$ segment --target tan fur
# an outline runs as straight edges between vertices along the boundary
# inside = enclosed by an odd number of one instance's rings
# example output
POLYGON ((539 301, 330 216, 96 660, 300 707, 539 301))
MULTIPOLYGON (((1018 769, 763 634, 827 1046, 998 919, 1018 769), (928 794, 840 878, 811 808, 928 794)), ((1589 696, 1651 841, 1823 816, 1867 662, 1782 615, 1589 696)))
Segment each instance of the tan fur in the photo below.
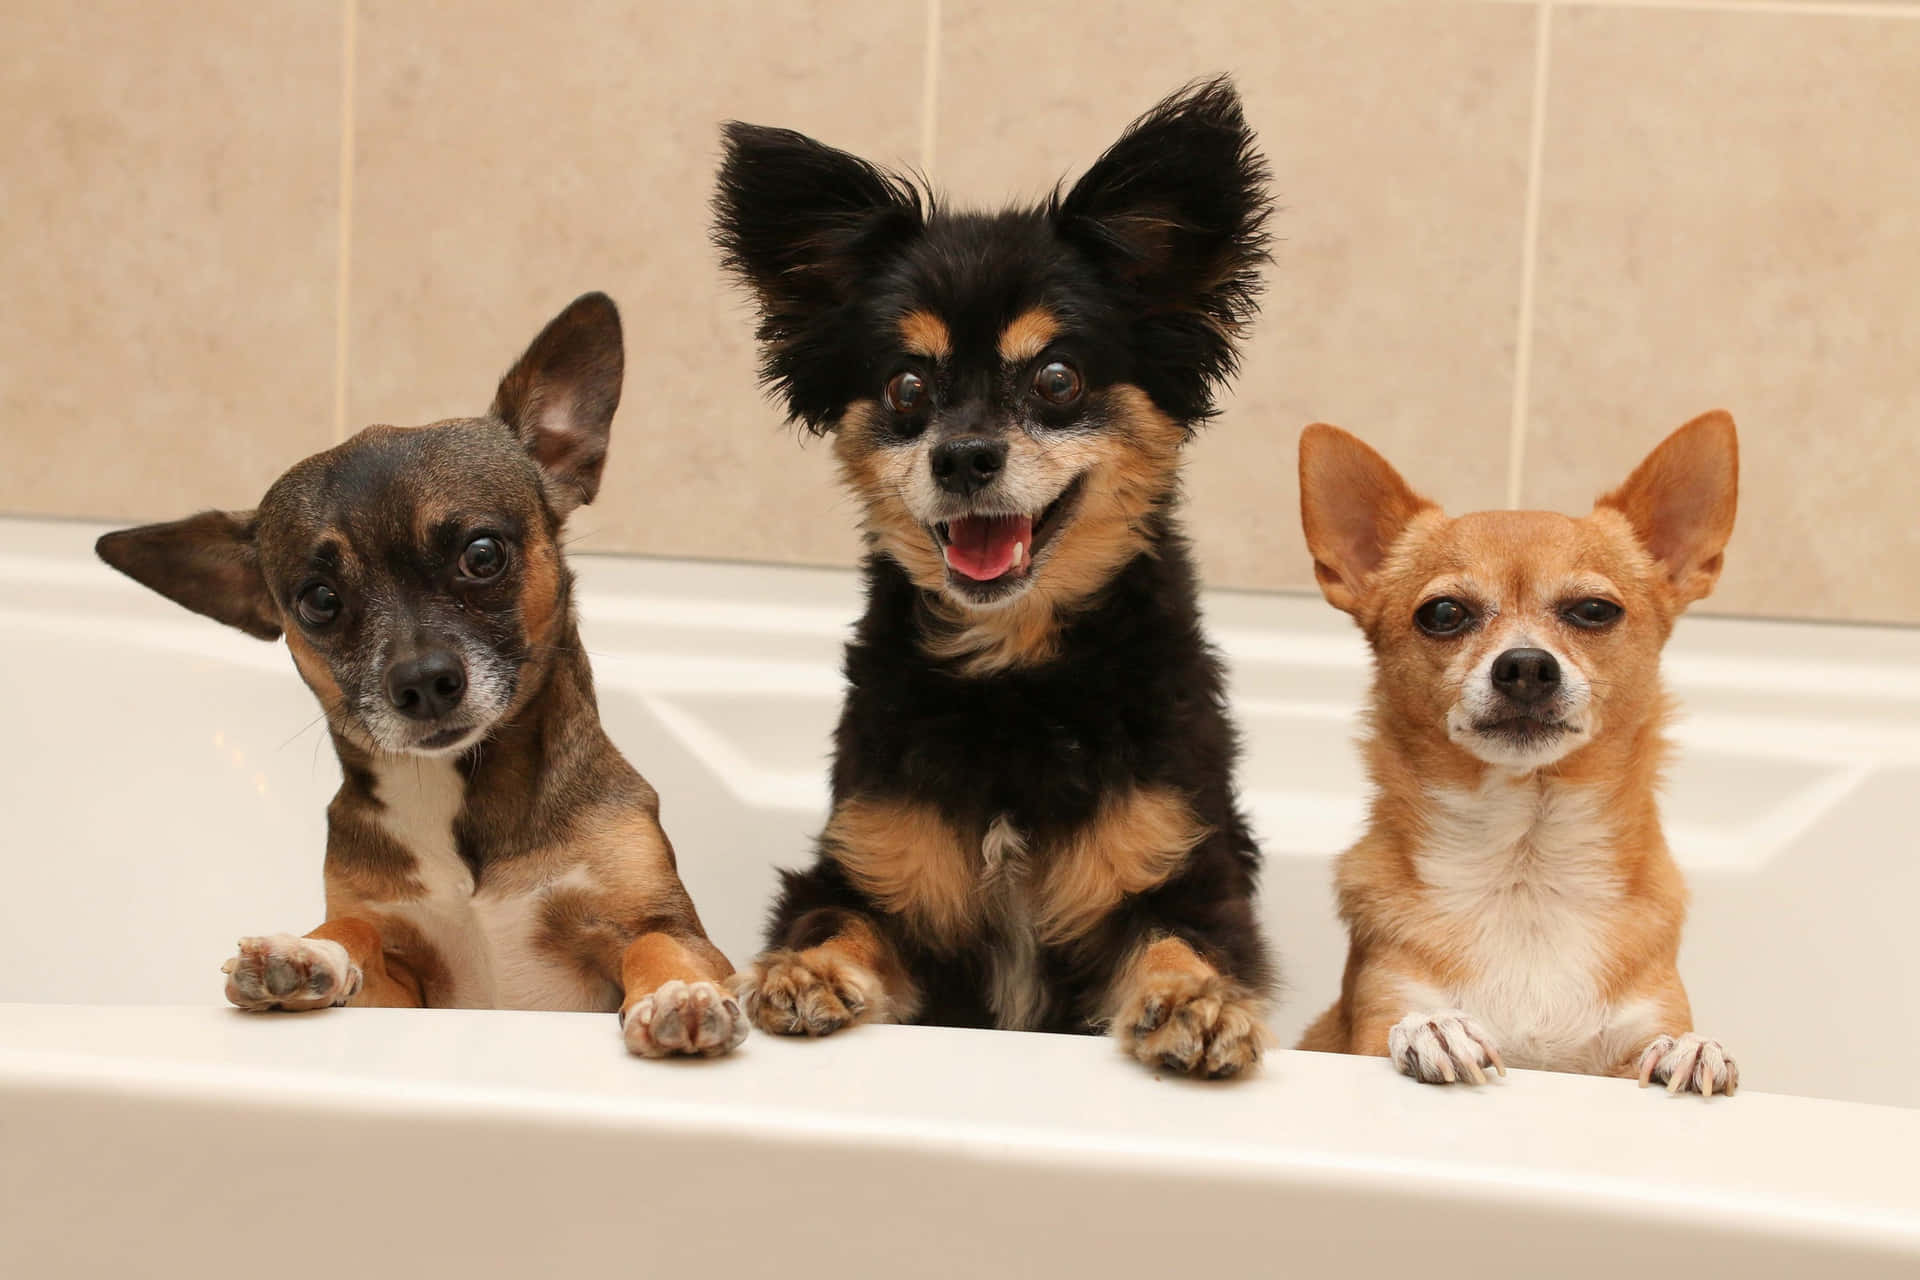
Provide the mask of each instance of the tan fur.
POLYGON ((1045 307, 1033 307, 1019 314, 1003 329, 997 344, 998 353, 1003 361, 1012 365, 1023 365, 1039 356, 1058 337, 1059 327, 1057 319, 1045 307))
POLYGON ((1036 889, 1035 926, 1042 941, 1052 945, 1073 941, 1101 921, 1124 897, 1154 888, 1178 870, 1194 847, 1208 834, 1183 798, 1167 788, 1139 788, 1108 799, 1095 820, 1074 834, 1064 846, 1048 851, 1036 889))
POLYGON ((919 448, 903 448, 882 443, 886 439, 885 410, 873 400, 861 400, 848 407, 832 444, 843 481, 863 504, 863 533, 870 547, 895 559, 922 588, 938 591, 946 573, 943 557, 930 532, 908 512, 902 497, 910 470, 927 464, 919 448))
POLYGON ((306 937, 338 942, 346 949, 351 960, 363 973, 363 985, 353 1003, 372 1007, 422 1008, 424 1000, 419 977, 396 958, 389 964, 380 929, 369 921, 349 917, 329 920, 306 937))
MULTIPOLYGON (((1148 547, 1143 520, 1173 492, 1183 434, 1138 388, 1122 385, 1107 391, 1114 428, 1073 440, 1043 444, 1019 433, 1010 440, 1009 471, 1057 476, 1060 488, 1081 473, 1087 477, 1077 514, 1053 539, 1030 587, 1008 605, 989 610, 973 610, 940 594, 931 607, 944 628, 929 635, 926 648, 936 657, 961 660, 965 671, 977 675, 1050 661, 1055 655, 1062 619, 1104 587, 1121 567, 1148 547)), ((944 579, 944 565, 933 552, 940 576, 931 589, 944 579)))
MULTIPOLYGON (((838 804, 823 834, 823 848, 881 907, 907 921, 929 945, 950 949, 976 936, 988 911, 983 891, 987 870, 981 847, 987 833, 959 833, 931 805, 854 797, 838 804)), ((1058 844, 1031 847, 1023 837, 1019 854, 1037 870, 1032 885, 1033 924, 1039 939, 1052 946, 1083 936, 1128 895, 1146 891, 1175 873, 1207 832, 1194 818, 1185 799, 1167 788, 1134 789, 1110 798, 1091 822, 1058 844)))
POLYGON ((950 332, 944 321, 929 311, 917 310, 908 313, 899 320, 898 329, 904 348, 910 353, 936 360, 946 359, 952 355, 952 342, 950 332))
POLYGON ((1733 423, 1723 414, 1709 414, 1680 429, 1583 520, 1542 512, 1483 512, 1451 520, 1413 492, 1378 454, 1334 427, 1309 427, 1301 448, 1302 517, 1324 595, 1359 621, 1374 651, 1376 673, 1364 750, 1375 792, 1366 833, 1341 859, 1337 875, 1340 909, 1352 935, 1341 995, 1299 1041, 1302 1049, 1385 1055, 1391 1028, 1428 998, 1448 1003, 1486 980, 1486 921, 1532 892, 1525 878, 1508 890, 1494 876, 1478 906, 1466 905, 1451 886, 1459 857, 1482 857, 1482 851, 1447 852, 1463 806, 1501 806, 1534 818, 1513 854, 1518 877, 1549 876, 1590 895, 1575 914, 1561 902, 1541 906, 1592 956, 1576 972, 1599 1028, 1586 1048, 1550 1045, 1519 1065, 1633 1075, 1652 1031, 1679 1036, 1692 1022, 1676 965, 1687 892, 1661 833, 1655 797, 1666 752, 1662 730, 1670 709, 1659 682, 1659 654, 1681 609, 1710 588, 1731 529, 1736 498, 1733 423), (1556 651, 1567 674, 1590 682, 1585 741, 1550 765, 1529 770, 1488 763, 1448 733, 1448 712, 1459 704, 1464 679, 1499 651, 1520 643, 1556 651), (1423 635, 1412 622, 1418 606, 1443 594, 1470 602, 1482 618, 1477 630, 1444 640, 1423 635), (1610 599, 1626 608, 1622 621, 1605 630, 1578 629, 1559 614, 1564 603, 1590 596, 1610 599))
POLYGON ((731 976, 731 967, 722 958, 716 963, 717 951, 709 944, 701 946, 703 939, 686 939, 664 932, 651 932, 634 939, 623 952, 621 963, 622 984, 625 992, 621 1011, 627 1012, 643 997, 671 981, 719 981, 731 976))
POLYGON ((325 661, 295 624, 288 622, 284 634, 297 670, 318 698, 325 712, 331 715, 338 715, 344 703, 344 694, 325 661))
POLYGON ((833 445, 843 479, 863 505, 863 528, 868 545, 898 562, 927 594, 932 623, 926 643, 932 656, 960 661, 970 675, 1050 661, 1062 619, 1108 583, 1117 570, 1147 547, 1142 521, 1172 494, 1184 433, 1137 388, 1121 384, 1106 391, 1110 430, 1042 441, 1021 431, 1009 435, 1007 469, 1038 489, 1058 493, 1082 473, 1087 477, 1078 510, 1045 550, 1030 586, 1010 602, 987 610, 965 606, 945 595, 946 565, 932 533, 909 512, 904 497, 914 476, 927 468, 925 439, 907 446, 889 440, 883 412, 874 401, 856 402, 842 419, 833 445))
POLYGON ((822 844, 861 889, 887 910, 906 919, 936 945, 954 945, 971 935, 977 926, 978 905, 975 896, 979 862, 977 841, 967 844, 929 804, 851 798, 836 806, 825 830, 822 844))
POLYGON ((1265 1025, 1265 1004, 1256 995, 1222 975, 1180 938, 1162 937, 1143 946, 1121 969, 1110 996, 1109 1015, 1122 1049, 1146 1065, 1219 1077, 1238 1074, 1258 1062, 1271 1036, 1265 1025))
POLYGON ((749 1018, 765 1030, 777 1034, 823 1035, 855 1022, 909 1021, 919 1009, 920 995, 891 945, 865 920, 850 916, 837 934, 822 944, 802 950, 776 950, 763 954, 735 986, 743 992, 749 1018))
POLYGON ((562 568, 558 549, 545 537, 529 537, 521 570, 520 608, 523 629, 531 645, 545 646, 552 643, 560 618, 562 568))

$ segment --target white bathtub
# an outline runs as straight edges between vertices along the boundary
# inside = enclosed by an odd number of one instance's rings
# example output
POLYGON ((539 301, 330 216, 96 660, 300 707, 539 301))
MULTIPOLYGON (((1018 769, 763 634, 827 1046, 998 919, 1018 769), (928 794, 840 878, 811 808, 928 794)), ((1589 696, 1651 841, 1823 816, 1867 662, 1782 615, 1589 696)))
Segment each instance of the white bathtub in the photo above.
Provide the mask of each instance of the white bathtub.
MULTIPOLYGON (((1276 1053, 1255 1079, 1223 1087, 1152 1078, 1094 1039, 883 1026, 800 1044, 758 1035, 722 1063, 654 1064, 626 1058, 611 1018, 555 1014, 358 1010, 251 1019, 221 1008, 219 964, 239 934, 318 924, 323 808, 338 775, 313 706, 284 652, 185 613, 93 561, 94 526, 0 520, 0 1124, 0 1275, 338 1275, 342 1266, 433 1275, 698 1268, 707 1275, 1169 1274, 1183 1267, 1366 1276, 1606 1275, 1703 1257, 1702 1275, 1920 1275, 1920 950, 1912 945, 1920 876, 1911 810, 1920 782, 1920 631, 1689 620, 1674 640, 1667 669, 1687 710, 1667 808, 1671 840, 1696 889, 1683 966, 1699 1021, 1739 1054, 1746 1090, 1731 1101, 1672 1099, 1621 1082, 1521 1072, 1484 1091, 1419 1089, 1376 1060, 1276 1053)), ((859 604, 848 573, 579 557, 582 612, 610 733, 659 790, 685 877, 717 942, 738 960, 753 952, 775 865, 801 863, 820 820, 840 642, 859 604)), ((1289 997, 1275 1027, 1287 1041, 1335 992, 1345 944, 1330 909, 1329 860, 1355 832, 1363 795, 1351 739, 1366 668, 1358 634, 1317 599, 1215 595, 1207 613, 1229 660, 1247 749, 1243 786, 1266 850, 1265 918, 1287 966, 1289 997)))

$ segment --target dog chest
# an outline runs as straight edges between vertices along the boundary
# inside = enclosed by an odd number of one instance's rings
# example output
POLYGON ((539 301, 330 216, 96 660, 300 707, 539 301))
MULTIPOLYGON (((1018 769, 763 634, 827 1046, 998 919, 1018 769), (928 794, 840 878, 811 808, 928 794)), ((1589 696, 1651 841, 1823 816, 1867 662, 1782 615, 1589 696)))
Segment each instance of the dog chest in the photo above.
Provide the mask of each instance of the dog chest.
POLYGON ((503 892, 484 886, 476 893, 474 873, 460 853, 454 829, 465 803, 465 780, 450 760, 417 757, 376 765, 375 786, 381 826, 412 855, 419 892, 403 899, 367 904, 381 915, 399 918, 416 930, 445 970, 446 991, 434 993, 434 1003, 447 1007, 591 1010, 607 1009, 605 996, 583 980, 577 967, 539 947, 540 909, 550 887, 585 887, 586 868, 572 867, 549 884, 503 892))
POLYGON ((1455 989, 1440 994, 1448 1005, 1465 1009, 1487 1025, 1511 1066, 1592 1070, 1606 1065, 1595 1060, 1610 1050, 1609 1025, 1617 1020, 1601 994, 1612 917, 1623 896, 1611 841, 1615 838, 1595 796, 1576 789, 1493 780, 1475 792, 1431 791, 1427 835, 1416 862, 1425 904, 1436 916, 1442 935, 1434 941, 1453 954, 1466 977, 1455 989))

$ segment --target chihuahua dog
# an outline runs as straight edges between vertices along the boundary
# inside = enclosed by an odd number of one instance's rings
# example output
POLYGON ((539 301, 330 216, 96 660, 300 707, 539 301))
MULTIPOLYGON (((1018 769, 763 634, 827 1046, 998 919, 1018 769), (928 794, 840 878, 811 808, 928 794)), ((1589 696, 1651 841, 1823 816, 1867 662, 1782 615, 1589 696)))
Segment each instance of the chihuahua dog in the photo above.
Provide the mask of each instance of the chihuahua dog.
POLYGON ((836 739, 831 812, 810 869, 786 875, 763 954, 737 984, 756 1023, 767 1031, 821 1035, 862 1020, 1084 1032, 1111 1025, 1125 1049, 1153 1067, 1223 1078, 1253 1065, 1261 1051, 1270 966, 1252 905, 1259 856, 1234 798, 1235 737, 1225 710, 1220 669, 1200 630, 1193 570, 1175 515, 1179 454, 1236 365, 1236 340, 1254 312, 1269 209, 1266 172, 1230 82, 1192 85, 1140 118, 1071 190, 1035 206, 985 213, 951 212, 898 176, 789 130, 730 124, 718 183, 716 244, 758 301, 765 379, 807 430, 832 434, 841 475, 863 508, 868 604, 846 656, 848 688, 836 739))
POLYGON ((1480 512, 1449 520, 1359 439, 1330 426, 1307 427, 1300 444, 1300 489, 1306 537, 1325 599, 1360 623, 1376 659, 1365 753, 1375 792, 1365 836, 1339 862, 1339 902, 1352 939, 1339 1001, 1307 1031, 1300 1049, 1389 1056, 1400 1071, 1426 1083, 1484 1082, 1486 1069, 1515 1066, 1662 1081, 1671 1092, 1734 1093, 1739 1070, 1719 1043, 1695 1033, 1677 962, 1687 892, 1662 835, 1655 794, 1666 752, 1659 655, 1681 610, 1711 592, 1734 524, 1738 447, 1732 419, 1715 411, 1675 431, 1584 519, 1537 511, 1480 512))
POLYGON ((247 937, 225 965, 227 999, 244 1010, 307 1010, 340 1004, 620 1011, 627 1047, 644 1056, 724 1053, 744 1039, 748 1023, 735 997, 720 986, 732 967, 706 937, 658 821, 658 796, 602 732, 559 539, 566 515, 596 495, 623 376, 622 328, 611 300, 589 293, 555 317, 501 382, 490 413, 409 430, 378 425, 291 468, 252 511, 218 511, 103 536, 97 550, 107 563, 180 604, 267 641, 285 635, 296 668, 320 701, 344 777, 328 811, 325 923, 307 935, 247 937))

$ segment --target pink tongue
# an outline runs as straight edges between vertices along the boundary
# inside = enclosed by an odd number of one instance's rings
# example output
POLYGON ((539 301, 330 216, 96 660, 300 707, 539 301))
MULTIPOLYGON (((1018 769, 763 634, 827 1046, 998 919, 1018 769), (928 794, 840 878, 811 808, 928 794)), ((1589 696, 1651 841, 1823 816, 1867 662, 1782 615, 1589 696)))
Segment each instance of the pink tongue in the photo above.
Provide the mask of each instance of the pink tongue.
POLYGON ((999 578, 1013 568, 1016 545, 1023 548, 1022 568, 1027 563, 1026 554, 1031 552, 1032 519, 1026 516, 996 516, 992 517, 963 517, 949 523, 949 543, 945 549, 946 561, 953 570, 977 581, 988 581, 999 578))

